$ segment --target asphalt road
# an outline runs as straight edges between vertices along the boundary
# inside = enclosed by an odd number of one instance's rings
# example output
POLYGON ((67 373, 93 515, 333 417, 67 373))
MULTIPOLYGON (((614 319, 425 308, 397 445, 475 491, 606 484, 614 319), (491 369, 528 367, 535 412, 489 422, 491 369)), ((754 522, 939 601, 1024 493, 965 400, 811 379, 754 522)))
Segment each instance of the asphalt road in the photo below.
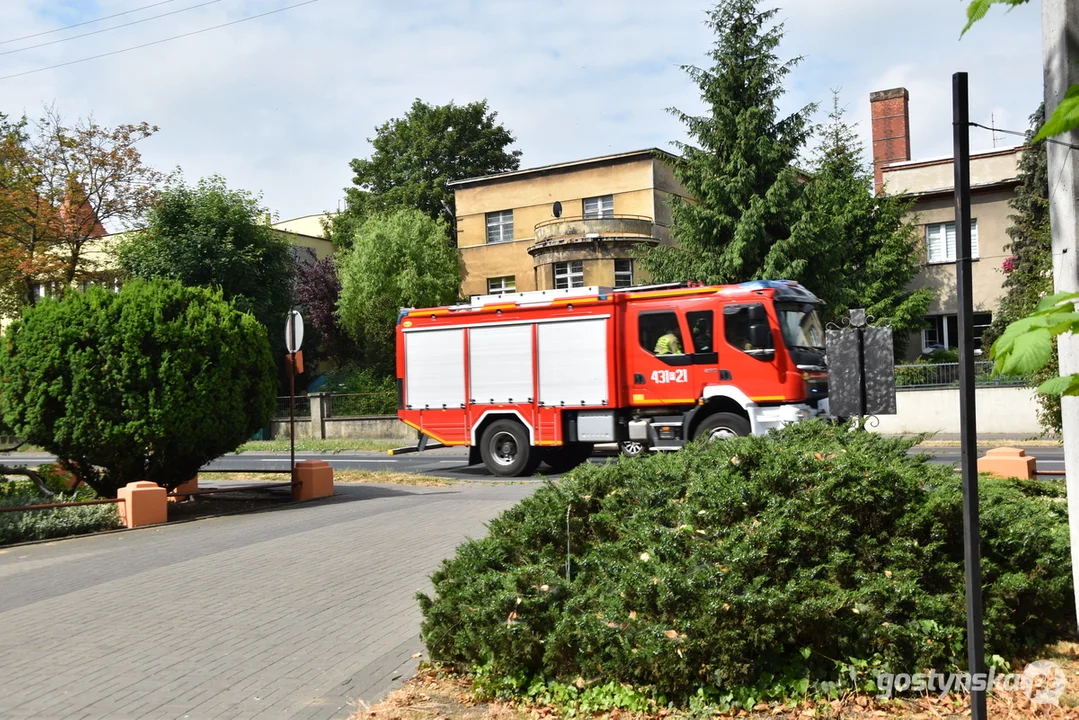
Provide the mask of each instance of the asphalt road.
MULTIPOLYGON (((297 460, 318 459, 327 461, 336 469, 401 472, 475 481, 499 481, 483 465, 467 466, 467 454, 457 449, 440 449, 434 451, 392 457, 382 454, 365 452, 345 453, 328 453, 306 452, 296 454, 297 460)), ((271 453, 249 452, 224 456, 207 465, 206 470, 226 470, 242 472, 288 471, 289 457, 287 453, 271 453)), ((1061 447, 1024 447, 1028 455, 1037 457, 1037 467, 1042 470, 1064 470, 1064 455, 1061 447)), ((959 447, 935 447, 918 450, 933 455, 934 462, 958 465, 961 459, 959 447)), ((16 464, 36 465, 53 461, 54 457, 42 454, 14 453, 3 460, 16 464)), ((592 457, 591 462, 600 464, 612 461, 615 457, 614 453, 598 453, 592 457)), ((204 479, 212 480, 212 474, 204 479)))

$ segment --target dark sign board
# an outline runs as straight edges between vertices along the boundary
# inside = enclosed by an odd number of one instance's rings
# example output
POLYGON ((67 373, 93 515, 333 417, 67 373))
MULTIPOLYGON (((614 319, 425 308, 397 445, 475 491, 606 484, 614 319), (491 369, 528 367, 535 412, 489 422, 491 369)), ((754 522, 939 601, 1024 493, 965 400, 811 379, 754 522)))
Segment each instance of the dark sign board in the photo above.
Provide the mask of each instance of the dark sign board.
MULTIPOLYGON (((829 407, 831 415, 840 417, 896 414, 896 404, 892 329, 888 327, 855 327, 826 330, 826 344, 829 374, 829 407)), ((864 311, 851 311, 854 322, 864 321, 864 311)))

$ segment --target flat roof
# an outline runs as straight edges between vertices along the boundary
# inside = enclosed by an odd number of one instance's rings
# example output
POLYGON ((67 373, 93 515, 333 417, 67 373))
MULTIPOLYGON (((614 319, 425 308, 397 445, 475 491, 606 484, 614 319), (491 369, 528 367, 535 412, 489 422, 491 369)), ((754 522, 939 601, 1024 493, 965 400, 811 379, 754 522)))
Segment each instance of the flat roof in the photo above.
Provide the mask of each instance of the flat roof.
MULTIPOLYGON (((898 170, 937 165, 950 164, 955 160, 952 156, 947 156, 929 159, 893 162, 883 166, 882 171, 887 172, 893 170, 898 170)), ((996 157, 1019 153, 1028 148, 1024 144, 1012 147, 976 153, 972 153, 970 157, 971 161, 987 158, 996 157)))
POLYGON ((677 158, 672 153, 656 148, 644 149, 614 154, 512 171, 497 174, 450 181, 446 186, 453 187, 496 181, 524 176, 532 174, 541 174, 590 165, 604 164, 630 158, 664 156, 671 159, 677 158))

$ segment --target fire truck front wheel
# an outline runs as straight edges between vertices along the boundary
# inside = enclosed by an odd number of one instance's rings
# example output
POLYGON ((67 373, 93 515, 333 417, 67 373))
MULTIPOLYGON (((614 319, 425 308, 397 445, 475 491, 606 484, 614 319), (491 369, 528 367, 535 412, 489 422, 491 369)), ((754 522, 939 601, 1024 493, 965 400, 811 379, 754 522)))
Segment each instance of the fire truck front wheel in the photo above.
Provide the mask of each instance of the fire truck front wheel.
POLYGON ((482 435, 480 446, 481 456, 485 465, 493 474, 505 477, 516 477, 529 475, 537 469, 540 461, 540 455, 536 448, 530 446, 527 430, 519 423, 512 420, 497 420, 487 427, 482 435))
POLYGON ((751 431, 749 422, 741 416, 731 413, 716 413, 701 421, 694 432, 694 440, 703 438, 709 441, 726 439, 736 437, 749 435, 751 431))

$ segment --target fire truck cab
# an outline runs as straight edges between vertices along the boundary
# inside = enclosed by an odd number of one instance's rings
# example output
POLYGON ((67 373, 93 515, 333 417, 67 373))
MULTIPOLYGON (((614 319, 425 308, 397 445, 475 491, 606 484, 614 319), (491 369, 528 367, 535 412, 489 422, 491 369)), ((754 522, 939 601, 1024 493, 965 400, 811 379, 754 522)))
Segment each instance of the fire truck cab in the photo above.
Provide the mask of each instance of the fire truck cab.
POLYGON ((617 289, 592 287, 483 296, 457 306, 401 310, 396 336, 399 419, 421 432, 421 448, 429 437, 442 445, 470 447, 470 463, 482 462, 497 476, 531 475, 543 461, 559 472, 586 460, 596 443, 637 443, 656 451, 676 450, 695 438, 719 439, 766 432, 781 425, 828 413, 828 383, 824 352, 824 330, 816 310, 819 300, 806 289, 790 281, 757 281, 725 286, 674 284, 617 289))

